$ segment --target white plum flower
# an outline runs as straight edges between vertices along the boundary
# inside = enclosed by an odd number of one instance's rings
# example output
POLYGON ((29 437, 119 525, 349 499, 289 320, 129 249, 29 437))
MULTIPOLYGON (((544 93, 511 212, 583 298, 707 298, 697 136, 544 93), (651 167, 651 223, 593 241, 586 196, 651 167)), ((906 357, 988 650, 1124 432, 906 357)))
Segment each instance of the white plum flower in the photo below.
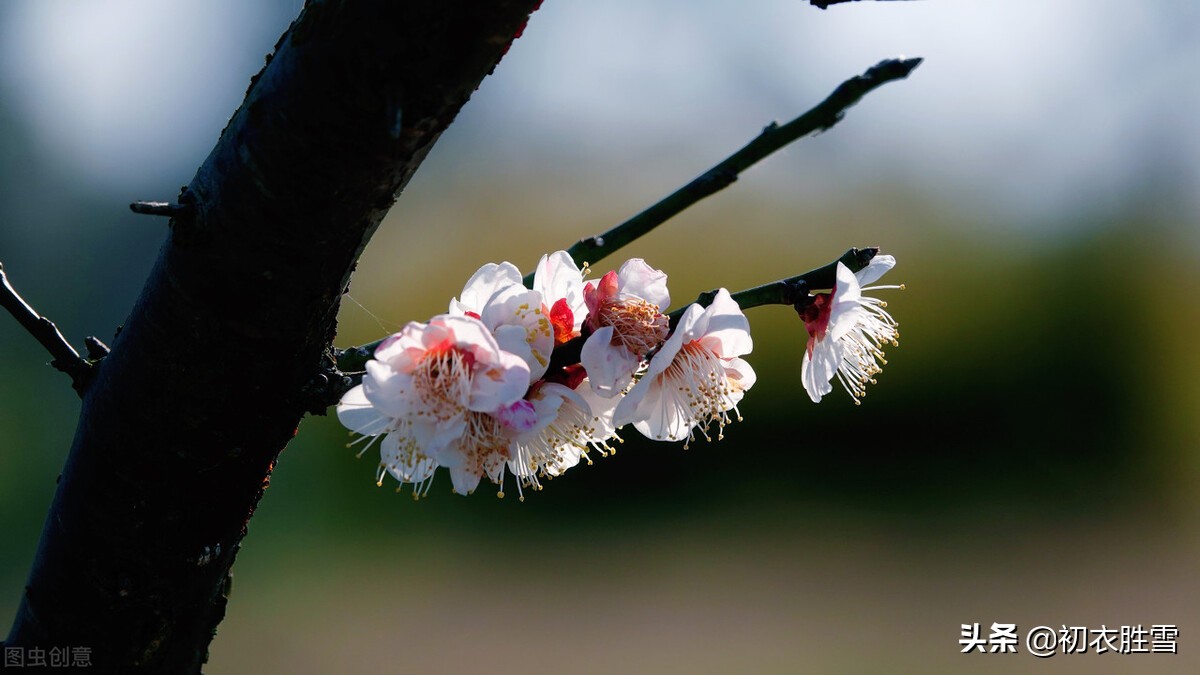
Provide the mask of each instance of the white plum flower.
POLYGON ((512 286, 522 286, 522 279, 519 269, 510 262, 488 263, 482 266, 470 277, 459 296, 451 300, 448 311, 451 315, 472 315, 476 318, 480 318, 482 310, 489 299, 498 292, 512 286))
POLYGON ((670 299, 666 284, 666 274, 635 258, 625 262, 618 271, 606 273, 598 283, 589 282, 584 288, 584 297, 588 310, 586 325, 592 332, 583 345, 580 358, 592 387, 601 396, 610 398, 618 395, 628 387, 647 356, 666 339, 669 329, 669 319, 660 311, 669 305, 670 299))
POLYGON ((533 289, 541 294, 545 309, 554 327, 556 344, 562 344, 579 334, 587 312, 584 296, 583 273, 565 250, 542 256, 535 270, 533 285, 533 289))
POLYGON ((863 291, 904 288, 901 286, 863 286, 877 280, 895 265, 895 257, 888 255, 876 255, 865 268, 854 274, 842 262, 837 265, 835 286, 832 292, 817 294, 801 314, 809 335, 801 370, 803 384, 811 399, 816 402, 832 391, 832 380, 836 377, 857 403, 866 393, 866 386, 886 363, 882 349, 885 344, 898 345, 898 324, 886 310, 886 303, 875 298, 864 296, 863 291))
POLYGON ((748 321, 727 290, 721 288, 707 309, 694 304, 686 309, 673 333, 652 358, 647 369, 616 407, 614 421, 618 427, 631 422, 647 438, 670 441, 691 440, 695 429, 708 438, 708 426, 716 421, 720 440, 725 425, 730 421, 729 414, 756 380, 756 375, 748 363, 739 357, 753 351, 748 321))
POLYGON ((529 367, 523 359, 502 349, 481 320, 467 316, 439 315, 426 324, 412 322, 380 344, 369 362, 362 383, 348 392, 336 408, 341 423, 365 437, 382 436, 380 482, 385 471, 404 483, 427 483, 437 466, 460 460, 454 451, 465 434, 481 435, 480 426, 491 424, 480 417, 492 418, 502 425, 495 413, 510 409, 525 395, 529 381, 529 367))
POLYGON ((449 309, 451 315, 472 316, 481 320, 493 334, 501 349, 520 356, 530 367, 530 384, 540 378, 546 371, 555 342, 554 330, 540 293, 524 288, 519 270, 510 262, 484 264, 469 280, 459 297, 452 299, 449 309))

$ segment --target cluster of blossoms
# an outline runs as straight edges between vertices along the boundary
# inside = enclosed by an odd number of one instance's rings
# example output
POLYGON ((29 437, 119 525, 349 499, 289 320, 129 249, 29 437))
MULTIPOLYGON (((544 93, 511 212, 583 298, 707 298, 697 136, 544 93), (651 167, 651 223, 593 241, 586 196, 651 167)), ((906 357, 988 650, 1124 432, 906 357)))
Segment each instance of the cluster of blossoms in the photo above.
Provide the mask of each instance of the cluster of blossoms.
MULTIPOLYGON (((455 492, 469 494, 485 476, 502 489, 509 472, 522 495, 525 488, 540 489, 542 479, 559 476, 593 451, 608 455, 620 429, 629 424, 650 439, 668 441, 720 438, 744 394, 755 383, 755 372, 742 357, 753 350, 748 321, 728 291, 720 289, 707 307, 692 303, 674 321, 663 311, 671 304, 664 273, 635 258, 591 282, 564 250, 542 257, 528 289, 518 269, 508 262, 482 266, 446 311, 424 323, 411 322, 377 346, 360 383, 345 394, 336 410, 342 423, 366 441, 363 451, 379 442, 379 484, 388 473, 403 484, 412 484, 415 497, 427 493, 438 466, 448 469, 455 492)), ((882 342, 895 342, 895 324, 879 302, 861 295, 862 287, 895 263, 883 261, 854 274, 839 266, 838 285, 831 294, 816 296, 801 312, 811 336, 803 364, 804 382, 815 401, 830 390, 830 382, 836 375, 856 398, 877 367, 882 342)))

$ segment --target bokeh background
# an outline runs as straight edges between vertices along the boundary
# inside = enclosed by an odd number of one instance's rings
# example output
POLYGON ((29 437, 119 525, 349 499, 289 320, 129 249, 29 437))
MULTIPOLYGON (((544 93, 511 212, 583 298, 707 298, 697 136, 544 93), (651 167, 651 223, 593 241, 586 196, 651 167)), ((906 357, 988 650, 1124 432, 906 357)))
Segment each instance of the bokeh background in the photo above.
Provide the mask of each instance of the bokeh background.
MULTIPOLYGON (((927 58, 911 79, 872 93, 833 131, 795 144, 625 251, 668 271, 677 303, 718 285, 740 289, 824 264, 852 245, 881 245, 901 261, 892 276, 909 288, 887 299, 902 328, 902 344, 860 408, 840 391, 814 406, 798 382, 804 327, 783 307, 752 310, 758 383, 724 442, 682 447, 642 442, 633 431, 615 456, 575 470, 525 500, 452 496, 445 476, 421 503, 373 485, 374 461, 356 459, 335 419, 310 417, 284 454, 237 562, 230 611, 211 650, 211 673, 446 672, 970 672, 1200 672, 1200 468, 1199 329, 1200 9, 1186 0, 999 0, 860 3, 819 11, 800 1, 548 1, 427 160, 364 255, 341 319, 340 344, 358 344, 440 311, 481 262, 508 260, 528 269, 540 255, 620 222, 738 148, 770 120, 794 117, 873 62, 902 54, 927 58), (1026 655, 960 655, 961 623, 1037 625, 1178 625, 1179 655, 1026 655)), ((127 212, 133 199, 171 199, 187 183, 300 2, 11 0, 0 5, 0 258, 19 289, 73 339, 110 336, 126 315, 164 237, 163 222, 127 212)), ((75 395, 33 340, 0 316, 0 617, 14 611, 79 410, 75 395)))

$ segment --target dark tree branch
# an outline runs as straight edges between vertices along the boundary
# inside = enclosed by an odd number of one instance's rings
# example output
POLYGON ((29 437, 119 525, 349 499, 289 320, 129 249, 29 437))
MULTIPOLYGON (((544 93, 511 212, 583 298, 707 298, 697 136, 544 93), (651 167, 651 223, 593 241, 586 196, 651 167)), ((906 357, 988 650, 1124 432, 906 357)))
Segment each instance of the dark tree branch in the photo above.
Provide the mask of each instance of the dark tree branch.
POLYGON ((522 30, 537 0, 310 0, 285 34, 188 187, 191 212, 172 219, 166 242, 134 308, 84 397, 79 423, 7 645, 21 647, 90 646, 97 672, 198 672, 225 608, 230 567, 282 447, 292 438, 322 373, 336 328, 336 313, 356 260, 383 217, 435 142, 522 30))
MULTIPOLYGON (((820 104, 784 125, 770 124, 751 142, 689 183, 640 213, 603 234, 584 238, 567 250, 577 264, 596 262, 647 233, 700 200, 721 190, 736 181, 740 173, 769 155, 796 140, 832 127, 842 119, 846 111, 868 93, 886 83, 905 78, 923 61, 919 58, 885 60, 868 69, 864 74, 843 82, 820 104)), ((532 286, 532 274, 525 276, 525 285, 532 286)))
MULTIPOLYGON (((828 8, 829 6, 839 4, 850 2, 857 2, 861 0, 809 0, 810 4, 820 9, 824 10, 828 8)), ((875 1, 881 1, 885 2, 894 1, 914 1, 912 0, 872 0, 875 1)))
POLYGON ((71 377, 73 388, 82 396, 90 381, 93 371, 93 364, 82 358, 64 337, 53 322, 37 313, 17 292, 11 284, 1 262, 0 264, 0 303, 49 353, 53 358, 51 366, 71 377))

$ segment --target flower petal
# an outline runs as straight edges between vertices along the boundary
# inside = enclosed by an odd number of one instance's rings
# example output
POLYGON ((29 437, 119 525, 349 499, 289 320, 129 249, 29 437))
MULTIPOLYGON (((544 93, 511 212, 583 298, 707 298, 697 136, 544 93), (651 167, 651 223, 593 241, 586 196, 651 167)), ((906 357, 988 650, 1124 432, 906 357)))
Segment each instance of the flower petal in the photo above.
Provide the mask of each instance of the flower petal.
POLYGON ((514 285, 522 286, 522 276, 516 266, 508 262, 488 263, 479 268, 466 284, 459 298, 452 299, 449 310, 450 314, 461 315, 469 311, 479 314, 487 302, 496 292, 514 285))
POLYGON ((733 300, 726 289, 720 288, 710 306, 704 310, 708 320, 704 330, 705 334, 702 340, 702 344, 724 358, 739 356, 750 353, 754 347, 749 331, 749 323, 737 302, 733 300))
POLYGON ((617 272, 618 284, 617 290, 618 296, 633 296, 647 301, 658 306, 660 310, 664 310, 670 305, 670 298, 667 286, 667 275, 663 272, 652 267, 639 258, 634 258, 626 261, 617 272))
POLYGON ((467 408, 479 412, 491 412, 503 406, 509 405, 523 397, 529 386, 529 367, 523 359, 516 355, 497 349, 494 356, 489 355, 488 362, 477 361, 467 408))
POLYGON ((550 306, 560 300, 565 300, 567 308, 573 313, 573 331, 578 332, 587 313, 584 297, 584 286, 581 270, 566 251, 557 251, 541 258, 535 270, 533 289, 540 293, 545 303, 550 306))
POLYGON ((631 383, 635 372, 642 361, 622 345, 612 345, 614 327, 606 326, 595 331, 585 342, 581 350, 580 361, 586 371, 593 390, 602 397, 610 398, 618 395, 631 383))
POLYGON ((802 381, 806 391, 814 402, 820 402, 821 398, 832 391, 831 381, 836 373, 837 361, 830 341, 824 340, 819 343, 810 338, 809 342, 802 361, 801 374, 802 381))
POLYGON ((365 395, 363 385, 358 385, 345 393, 337 406, 336 411, 338 418, 342 425, 356 433, 364 435, 376 435, 386 430, 390 419, 379 412, 370 402, 365 395))
POLYGON ((896 260, 894 256, 890 255, 880 255, 876 254, 869 262, 867 266, 855 273, 856 278, 861 286, 866 286, 876 281, 895 266, 896 260))

